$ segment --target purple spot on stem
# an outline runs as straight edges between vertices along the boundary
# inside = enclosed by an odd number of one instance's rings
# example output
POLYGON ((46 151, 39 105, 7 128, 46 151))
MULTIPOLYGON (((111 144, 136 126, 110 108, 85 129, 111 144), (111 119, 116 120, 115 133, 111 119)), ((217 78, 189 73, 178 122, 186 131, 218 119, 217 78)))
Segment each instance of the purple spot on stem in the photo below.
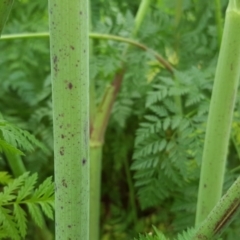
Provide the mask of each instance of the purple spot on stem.
POLYGON ((62 155, 63 157, 64 153, 64 147, 61 147, 60 150, 60 155, 62 155))
POLYGON ((71 90, 73 87, 72 83, 68 83, 68 88, 71 90))
POLYGON ((62 179, 62 185, 67 188, 67 184, 65 179, 62 179))

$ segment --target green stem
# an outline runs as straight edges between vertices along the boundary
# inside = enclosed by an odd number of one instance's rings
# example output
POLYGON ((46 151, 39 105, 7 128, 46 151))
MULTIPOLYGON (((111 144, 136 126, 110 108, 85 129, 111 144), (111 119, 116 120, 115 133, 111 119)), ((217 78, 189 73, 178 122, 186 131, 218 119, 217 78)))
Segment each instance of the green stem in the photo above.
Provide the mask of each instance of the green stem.
POLYGON ((90 208, 91 206, 90 213, 90 240, 95 239, 99 239, 100 221, 100 202, 101 176, 101 168, 102 148, 102 144, 98 142, 92 142, 91 140, 90 156, 91 160, 90 165, 90 208))
POLYGON ((8 34, 2 35, 1 40, 11 40, 20 39, 37 38, 49 38, 49 32, 41 32, 39 33, 28 33, 12 34, 8 34))
POLYGON ((234 173, 240 170, 240 166, 238 166, 234 168, 229 171, 230 173, 234 173))
POLYGON ((206 217, 216 204, 221 197, 228 147, 233 113, 240 74, 240 23, 240 0, 230 0, 227 10, 223 37, 215 78, 209 114, 206 133, 201 171, 197 208, 196 225, 199 225, 206 217))
MULTIPOLYGON (((163 58, 160 54, 153 50, 147 47, 147 46, 132 39, 121 37, 114 35, 105 34, 93 33, 89 33, 89 37, 94 39, 111 40, 115 41, 124 42, 139 48, 152 54, 153 54, 156 59, 171 73, 175 72, 174 71, 174 68, 168 62, 168 61, 163 58)), ((3 35, 1 39, 4 40, 12 40, 16 39, 37 38, 45 38, 49 37, 49 33, 47 32, 43 32, 41 33, 27 33, 19 34, 3 35)))
POLYGON ((149 6, 151 2, 151 0, 142 0, 139 7, 137 14, 136 13, 134 28, 132 34, 133 38, 134 36, 135 38, 138 33, 141 25, 144 19, 149 8, 149 6))
MULTIPOLYGON (((91 130, 91 140, 99 145, 103 144, 105 133, 110 117, 113 105, 120 88, 123 78, 125 70, 124 63, 122 65, 122 69, 116 73, 111 85, 107 87, 103 97, 102 101, 99 105, 94 124, 91 130)), ((93 226, 96 219, 100 217, 94 209, 100 209, 100 202, 95 201, 93 199, 90 206, 90 215, 92 219, 90 219, 90 223, 91 227, 90 232, 95 231, 91 236, 91 239, 95 240, 99 239, 98 231, 95 229, 100 226, 93 226)), ((135 26, 133 30, 133 37, 137 34, 139 28, 145 16, 150 0, 142 0, 137 15, 135 22, 135 26)), ((101 161, 101 157, 102 156, 98 155, 99 158, 93 161, 97 164, 95 167, 93 162, 91 165, 91 176, 95 175, 98 176, 98 179, 90 180, 91 184, 91 192, 99 186, 98 180, 100 182, 101 170, 101 163, 96 161, 101 161), (97 184, 97 186, 92 186, 92 184, 97 184)), ((144 45, 139 44, 135 45, 146 51, 147 49, 144 45)), ((95 199, 98 200, 100 199, 100 188, 98 192, 99 196, 95 195, 95 199)), ((129 48, 125 48, 124 55, 129 48)), ((91 36, 99 38, 100 36, 93 35, 91 36)), ((111 40, 120 40, 118 36, 117 38, 111 40)), ((161 55, 159 59, 162 60, 161 55)), ((97 151, 102 152, 100 149, 97 151)), ((91 193, 92 196, 95 193, 91 193)), ((133 42, 131 40, 131 45, 133 42)))
POLYGON ((104 140, 105 133, 110 116, 114 101, 115 100, 121 84, 123 77, 123 72, 119 72, 115 77, 114 81, 111 85, 107 86, 103 97, 102 100, 97 109, 97 116, 95 119, 93 127, 91 130, 91 140, 94 144, 96 142, 102 144, 103 144, 104 140))
POLYGON ((14 0, 1 0, 0 3, 0 36, 1 36, 2 31, 6 23, 11 10, 14 2, 14 0))
POLYGON ((224 230, 230 223, 240 210, 240 177, 239 177, 224 196, 221 199, 210 213, 204 222, 200 225, 195 234, 191 239, 192 240, 202 240, 200 239, 210 240, 214 239, 217 237, 219 237, 224 230))
POLYGON ((9 165, 11 169, 14 176, 15 177, 17 177, 21 175, 26 172, 26 169, 24 165, 20 155, 8 152, 5 152, 6 157, 9 165))
POLYGON ((52 92, 53 104, 54 147, 55 161, 55 208, 56 230, 56 239, 80 239, 89 240, 89 169, 90 165, 89 152, 89 63, 88 12, 88 0, 82 0, 60 1, 53 0, 49 0, 50 47, 51 51, 52 92))
POLYGON ((112 85, 108 86, 102 101, 98 107, 94 123, 91 129, 91 147, 90 152, 91 156, 90 177, 90 197, 91 195, 90 202, 90 239, 99 239, 99 230, 100 208, 100 198, 101 176, 102 147, 104 142, 104 137, 107 126, 108 121, 110 117, 112 106, 116 97, 117 92, 119 87, 122 80, 123 75, 119 74, 116 78, 112 85))
POLYGON ((222 37, 223 28, 222 25, 223 20, 222 22, 221 4, 221 1, 219 0, 215 0, 215 15, 217 30, 217 34, 219 47, 220 49, 222 37))
MULTIPOLYGON (((101 174, 101 165, 102 147, 101 143, 94 146, 90 143, 90 160, 91 158, 90 165, 90 191, 89 196, 90 200, 89 223, 89 239, 96 239, 101 234, 99 233, 100 227, 100 218, 95 216, 100 216, 100 204, 101 174)), ((95 80, 93 77, 90 81, 90 133, 92 132, 97 110, 96 105, 95 98, 96 100, 95 80)), ((89 0, 89 14, 90 30, 92 25, 91 18, 91 4, 89 0)), ((93 57, 93 41, 91 38, 90 43, 90 57, 93 57)))

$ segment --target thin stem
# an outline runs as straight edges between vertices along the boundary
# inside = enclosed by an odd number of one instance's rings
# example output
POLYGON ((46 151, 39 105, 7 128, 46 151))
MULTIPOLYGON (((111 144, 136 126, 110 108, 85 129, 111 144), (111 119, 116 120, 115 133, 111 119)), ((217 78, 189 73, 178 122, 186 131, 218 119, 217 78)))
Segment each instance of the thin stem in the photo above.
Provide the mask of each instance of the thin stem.
POLYGON ((41 32, 39 33, 26 33, 12 34, 8 34, 2 35, 1 40, 11 40, 20 39, 37 38, 49 38, 49 32, 41 32))
POLYGON ((233 115, 240 74, 240 30, 240 0, 230 0, 227 10, 222 43, 219 56, 216 72, 212 96, 210 107, 204 146, 199 189, 198 201, 197 206, 196 225, 199 225, 207 216, 219 200, 222 194, 222 189, 229 141, 233 115))
POLYGON ((230 173, 234 173, 240 170, 240 166, 238 166, 234 168, 229 171, 230 173))
POLYGON ((105 132, 107 127, 108 122, 110 117, 112 108, 118 92, 120 88, 121 83, 123 79, 123 72, 119 72, 115 77, 114 81, 111 85, 107 86, 102 100, 98 107, 96 119, 92 129, 91 130, 91 140, 94 145, 95 142, 102 145, 104 141, 105 132))
MULTIPOLYGON (((175 72, 174 71, 174 68, 168 62, 168 61, 163 58, 160 54, 153 50, 147 47, 147 46, 132 39, 121 37, 114 35, 105 34, 93 33, 89 33, 89 37, 94 39, 111 40, 115 41, 124 42, 139 48, 152 54, 153 54, 156 59, 171 73, 175 72)), ((4 40, 24 39, 29 38, 45 38, 49 37, 49 33, 47 32, 44 32, 40 33, 25 33, 19 34, 3 35, 1 39, 4 40)))
MULTIPOLYGON (((123 78, 125 70, 125 66, 122 62, 122 69, 116 73, 111 85, 107 88, 103 96, 102 102, 100 104, 97 111, 96 120, 93 126, 91 133, 91 140, 96 143, 102 145, 104 140, 105 133, 110 117, 113 105, 120 88, 123 78)), ((133 35, 136 35, 141 24, 145 16, 147 9, 148 4, 147 3, 151 0, 142 0, 139 9, 141 12, 141 14, 137 13, 136 21, 135 22, 137 25, 137 31, 135 26, 133 30, 133 35)), ((92 162, 91 167, 91 172, 96 170, 99 173, 94 173, 98 176, 102 175, 101 174, 101 168, 96 168, 92 162)), ((90 212, 92 207, 93 211, 98 205, 98 209, 99 207, 97 202, 91 202, 95 207, 90 206, 90 212)), ((93 222, 95 218, 99 218, 99 215, 94 214, 94 212, 89 214, 92 216, 93 222)), ((148 49, 144 45, 138 44, 136 45, 146 51, 148 49)), ((91 239, 99 239, 99 236, 93 234, 91 239)), ((125 54, 129 48, 127 46, 122 54, 125 54)), ((154 56, 158 59, 162 60, 162 56, 154 56)), ((118 36, 117 38, 111 40, 121 40, 118 36)), ((93 35, 91 36, 99 38, 100 36, 93 35)), ((95 160, 101 161, 101 157, 95 160)), ((96 196, 96 199, 100 199, 100 196, 96 196)), ((91 186, 91 190, 95 188, 94 186, 91 186)), ((101 164, 102 163, 96 163, 97 166, 101 164)), ((96 178, 94 183, 97 183, 96 178)), ((98 191, 99 195, 100 195, 100 190, 98 191)), ((133 44, 132 42, 127 42, 133 44)), ((100 178, 97 180, 100 181, 100 178)), ((121 39, 122 41, 125 39, 121 39)))
MULTIPOLYGON (((95 144, 95 147, 90 141, 90 160, 91 158, 90 165, 90 189, 89 196, 90 200, 89 219, 89 239, 98 239, 100 234, 100 206, 101 198, 100 200, 101 178, 101 166, 102 148, 102 144, 95 144)), ((90 82, 90 134, 91 134, 95 120, 97 109, 95 100, 96 98, 95 79, 91 77, 90 82)), ((89 1, 89 21, 90 25, 89 29, 92 29, 91 12, 91 1, 89 1)), ((93 48, 93 38, 90 41, 90 60, 93 56, 94 53, 93 48)))
POLYGON ((6 157, 9 165, 11 169, 14 176, 15 177, 17 177, 21 175, 26 172, 26 169, 20 155, 8 152, 5 152, 6 157))
POLYGON ((141 26, 144 19, 149 8, 149 6, 151 2, 151 0, 142 0, 137 13, 135 19, 135 23, 134 28, 132 34, 133 38, 134 37, 138 34, 140 27, 141 26))
POLYGON ((145 51, 147 51, 154 55, 155 58, 164 66, 165 66, 168 71, 172 73, 174 72, 174 68, 159 54, 155 51, 149 48, 145 45, 134 40, 127 38, 125 38, 113 35, 105 34, 91 33, 88 35, 92 38, 100 39, 111 40, 128 43, 129 44, 137 47, 145 51))
POLYGON ((98 240, 99 239, 100 231, 100 204, 101 198, 100 200, 101 186, 101 178, 102 160, 101 162, 102 154, 102 144, 100 143, 94 142, 94 144, 91 140, 90 149, 90 157, 91 161, 90 162, 90 227, 90 240, 94 239, 98 240))

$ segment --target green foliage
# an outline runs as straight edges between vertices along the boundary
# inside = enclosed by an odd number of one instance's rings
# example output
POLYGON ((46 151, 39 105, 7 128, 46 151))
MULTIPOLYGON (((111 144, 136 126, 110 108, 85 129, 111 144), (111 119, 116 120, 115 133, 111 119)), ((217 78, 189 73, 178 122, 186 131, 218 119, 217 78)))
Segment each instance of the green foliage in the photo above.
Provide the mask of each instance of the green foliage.
MULTIPOLYGON (((13 40, 8 42, 0 41, 1 49, 4 49, 4 54, 2 54, 0 62, 1 68, 0 75, 1 79, 0 98, 0 107, 2 115, 8 124, 4 128, 5 135, 11 138, 9 143, 26 154, 22 158, 28 170, 40 172, 42 168, 46 168, 40 176, 41 179, 53 174, 53 146, 52 123, 51 100, 50 64, 48 40, 40 39, 26 39, 24 40, 13 40), (14 133, 17 139, 13 134, 12 125, 16 126, 14 133), (32 136, 25 132, 28 131, 32 136)), ((47 9, 47 1, 21 2, 15 1, 8 23, 5 29, 5 33, 32 32, 47 30, 48 26, 47 9)), ((4 165, 3 161, 0 165, 4 165)))
POLYGON ((6 172, 0 172, 0 184, 5 185, 8 183, 10 183, 12 181, 12 177, 6 172))
MULTIPOLYGON (((205 127, 218 51, 214 1, 200 0, 191 1, 187 0, 183 1, 182 15, 178 27, 175 26, 175 11, 176 1, 159 0, 152 1, 150 11, 145 19, 136 40, 140 41, 158 52, 174 65, 177 71, 173 77, 148 53, 133 47, 123 57, 122 53, 126 47, 125 43, 94 39, 90 69, 90 75, 95 84, 96 90, 95 102, 99 103, 104 91, 124 62, 126 70, 120 92, 115 102, 107 132, 103 151, 101 231, 103 240, 114 239, 122 240, 136 238, 139 232, 151 232, 153 224, 168 238, 173 239, 184 230, 193 225, 195 216, 197 192, 205 127), (131 192, 127 176, 126 164, 131 165, 130 175, 135 185, 134 191, 131 192), (134 222, 133 211, 129 196, 133 194, 137 210, 137 222, 134 222)), ((0 41, 0 48, 5 50, 0 59, 0 109, 6 121, 0 120, 0 145, 3 151, 8 150, 25 152, 23 159, 29 172, 38 172, 41 180, 53 174, 53 151, 51 91, 49 55, 49 39, 17 39, 9 41, 0 41), (25 129, 46 146, 47 150, 41 147, 21 129, 25 129)), ((91 0, 92 32, 116 34, 125 37, 129 37, 134 24, 134 18, 140 1, 107 1, 91 0)), ((35 1, 16 1, 10 18, 3 33, 39 32, 48 30, 47 0, 37 0, 35 1)), ((240 143, 240 121, 238 112, 239 100, 235 115, 226 174, 225 192, 239 173, 240 143)), ((222 239, 236 240, 239 235, 239 220, 235 220, 222 239)), ((151 235, 142 235, 140 239, 165 238, 157 231, 151 235)), ((2 171, 10 171, 3 156, 0 161, 2 171)), ((4 184, 9 181, 8 175, 0 173, 0 181, 4 184)), ((222 0, 222 14, 228 1, 222 0)), ((20 231, 19 225, 15 222, 16 231, 20 231)), ((12 203, 10 210, 15 210, 12 203)), ((0 234, 5 234, 3 228, 0 234)), ((33 234, 29 239, 34 239, 33 234)))
POLYGON ((22 239, 26 237, 27 231, 27 214, 26 207, 29 214, 35 223, 41 227, 43 227, 44 223, 42 212, 49 218, 53 220, 53 209, 54 197, 53 199, 54 187, 51 178, 47 178, 38 188, 35 186, 37 182, 37 174, 29 175, 29 173, 27 172, 12 181, 6 173, 1 172, 0 175, 1 179, 1 183, 7 183, 4 187, 0 194, 0 234, 1 238, 6 237, 11 237, 11 239, 22 239))
MULTIPOLYGON (((204 73, 194 68, 188 71, 180 73, 176 73, 175 79, 167 77, 158 76, 153 86, 153 90, 149 91, 146 100, 146 106, 147 110, 143 120, 136 133, 135 143, 134 160, 132 167, 135 172, 136 185, 139 189, 138 193, 142 207, 143 208, 155 206, 175 192, 181 193, 190 183, 197 180, 199 175, 199 167, 204 138, 204 130, 209 99, 208 98, 211 85, 211 73, 204 73), (156 193, 157 186, 161 186, 156 193)), ((186 196, 186 199, 190 196, 186 196)))
POLYGON ((6 120, 0 119, 0 128, 1 134, 0 145, 2 152, 9 152, 19 154, 23 154, 22 152, 18 150, 18 148, 24 151, 25 152, 32 152, 35 148, 36 146, 39 147, 46 153, 48 152, 47 148, 38 140, 32 135, 28 132, 19 128, 8 122, 6 120))
MULTIPOLYGON (((129 54, 124 59, 127 64, 127 69, 121 89, 114 106, 111 122, 107 134, 103 162, 103 200, 104 210, 111 213, 116 221, 105 219, 111 227, 104 231, 106 237, 111 232, 111 238, 117 238, 114 232, 131 232, 126 225, 130 226, 130 214, 126 209, 130 209, 130 205, 119 195, 119 188, 130 194, 129 189, 124 182, 124 160, 133 154, 133 162, 131 168, 134 172, 135 187, 137 191, 137 201, 143 211, 138 210, 138 219, 139 225, 149 231, 145 220, 154 216, 147 224, 159 224, 170 237, 175 237, 177 232, 194 225, 200 166, 205 130, 218 49, 214 13, 215 9, 212 3, 205 1, 201 4, 183 0, 183 14, 179 26, 175 28, 173 19, 175 12, 174 8, 176 1, 159 1, 160 8, 153 4, 151 13, 145 19, 139 35, 139 40, 149 46, 157 50, 175 64, 178 70, 174 76, 170 76, 160 64, 153 65, 154 59, 149 55, 132 48, 129 54), (133 134, 136 134, 134 152, 133 151, 133 134), (108 188, 112 190, 112 195, 107 195, 108 188)), ((97 32, 113 33, 117 31, 118 35, 127 36, 129 29, 119 15, 130 14, 123 11, 113 16, 110 9, 116 7, 115 3, 107 8, 103 8, 101 22, 95 27, 97 32)), ((127 25, 131 27, 133 17, 125 17, 127 25)), ((229 182, 233 183, 234 175, 228 171, 229 182)), ((96 87, 100 86, 99 78, 95 77, 96 87)), ((236 161, 232 158, 229 163, 238 166, 236 161)), ((101 43, 99 45, 108 47, 109 43, 101 43)), ((232 151, 235 159, 237 155, 232 151)))
MULTIPOLYGON (((154 233, 150 232, 150 233, 144 235, 140 235, 138 239, 139 240, 167 240, 169 239, 165 237, 164 234, 157 230, 156 227, 153 227, 154 231, 154 233)), ((136 237, 135 240, 137 240, 136 237)))
MULTIPOLYGON (((134 239, 137 240, 170 240, 166 236, 154 227, 154 233, 150 232, 149 234, 144 235, 140 235, 138 239, 134 239)), ((195 231, 195 229, 188 229, 187 231, 183 231, 180 235, 179 233, 176 238, 173 239, 176 240, 191 240, 195 231)))

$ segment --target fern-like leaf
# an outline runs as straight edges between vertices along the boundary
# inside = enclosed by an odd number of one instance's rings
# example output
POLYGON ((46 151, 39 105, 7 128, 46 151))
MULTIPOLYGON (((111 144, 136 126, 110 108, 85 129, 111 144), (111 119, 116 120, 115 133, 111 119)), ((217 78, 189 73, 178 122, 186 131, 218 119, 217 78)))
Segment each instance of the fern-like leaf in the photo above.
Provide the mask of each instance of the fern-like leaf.
POLYGON ((12 214, 12 213, 10 209, 5 208, 1 206, 0 207, 0 222, 6 232, 6 234, 7 232, 9 237, 10 235, 12 239, 16 240, 20 240, 20 237, 17 225, 15 221, 14 220, 14 216, 10 214, 12 214))
POLYGON ((19 230, 19 232, 22 238, 24 238, 26 236, 27 230, 27 224, 26 213, 18 204, 14 204, 14 211, 15 219, 16 219, 19 230))
POLYGON ((189 229, 186 229, 188 230, 184 231, 180 234, 178 234, 176 239, 174 240, 191 240, 194 235, 195 231, 195 229, 193 228, 189 229))
POLYGON ((13 181, 6 186, 4 187, 3 192, 0 193, 0 205, 8 203, 10 201, 14 201, 12 200, 16 199, 16 192, 21 185, 22 187, 22 185, 24 181, 27 177, 29 174, 30 173, 25 173, 18 178, 13 181))
POLYGON ((0 139, 0 146, 2 149, 2 151, 9 151, 13 153, 20 154, 24 154, 17 148, 19 148, 25 151, 33 151, 35 147, 36 146, 40 148, 46 153, 48 153, 48 151, 46 147, 31 134, 28 132, 19 128, 8 122, 2 119, 0 119, 0 130, 2 134, 1 134, 3 139, 0 139))
POLYGON ((26 205, 30 215, 34 221, 38 226, 42 227, 44 223, 43 213, 52 220, 53 218, 53 203, 54 199, 53 196, 54 190, 51 176, 48 178, 36 189, 34 189, 37 181, 37 174, 29 175, 29 173, 25 173, 17 178, 11 181, 3 188, 3 192, 0 192, 0 226, 3 226, 0 229, 0 234, 9 236, 13 239, 18 239, 25 238, 27 231, 27 215, 25 209, 21 206, 26 205))
POLYGON ((0 172, 0 184, 6 185, 7 184, 11 182, 12 181, 12 177, 7 173, 9 172, 0 172))
POLYGON ((37 175, 36 173, 30 176, 26 179, 25 183, 20 189, 17 196, 17 202, 20 202, 25 198, 30 195, 33 189, 35 184, 36 184, 37 179, 37 175))
POLYGON ((39 227, 43 227, 44 221, 44 219, 39 207, 39 206, 33 203, 29 203, 28 201, 27 205, 29 212, 32 217, 34 221, 39 227))

